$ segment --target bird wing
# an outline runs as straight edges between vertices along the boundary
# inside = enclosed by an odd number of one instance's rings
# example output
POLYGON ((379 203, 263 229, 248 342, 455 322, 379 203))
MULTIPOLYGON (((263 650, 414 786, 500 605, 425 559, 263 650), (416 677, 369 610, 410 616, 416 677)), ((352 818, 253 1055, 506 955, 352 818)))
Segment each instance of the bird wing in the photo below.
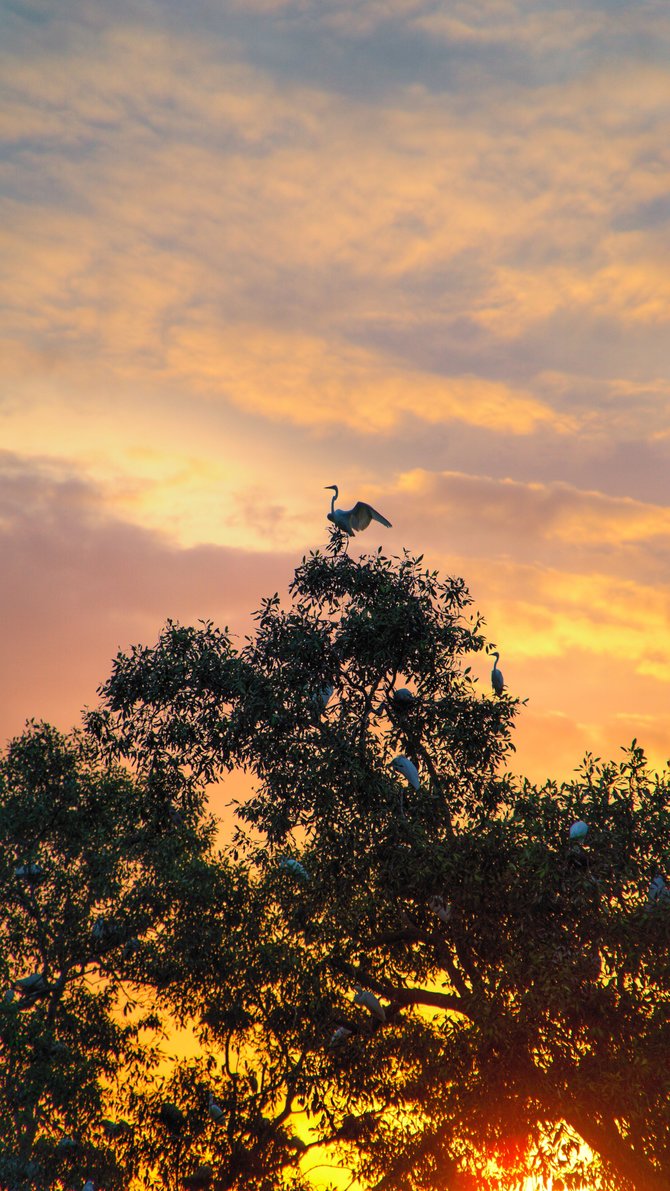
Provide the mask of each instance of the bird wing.
POLYGON ((375 520, 387 527, 391 527, 391 523, 370 505, 364 502, 359 501, 347 514, 350 520, 350 524, 353 529, 358 531, 366 529, 369 525, 371 520, 375 520))

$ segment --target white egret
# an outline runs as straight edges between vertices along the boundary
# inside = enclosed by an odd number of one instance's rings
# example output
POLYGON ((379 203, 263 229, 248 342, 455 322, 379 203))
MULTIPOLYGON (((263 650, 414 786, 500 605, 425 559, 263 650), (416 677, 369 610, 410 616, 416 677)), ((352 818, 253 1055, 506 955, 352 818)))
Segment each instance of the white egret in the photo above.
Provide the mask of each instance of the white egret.
POLYGON ((293 858, 289 857, 283 857, 279 862, 279 867, 294 876, 299 878, 304 881, 310 880, 309 874, 302 864, 293 858))
POLYGON ((34 996, 47 991, 47 984, 44 975, 40 973, 33 973, 32 975, 16 980, 13 984, 20 994, 34 996))
POLYGON ((330 1040, 329 1047, 333 1048, 342 1044, 353 1035, 354 1031, 344 1026, 339 1026, 334 1032, 330 1040))
POLYGON ((405 777, 408 783, 417 791, 420 789, 420 781, 418 771, 416 767, 411 760, 404 756, 398 755, 392 759, 391 765, 405 777))
POLYGON ((66 1136, 61 1138, 58 1142, 56 1148, 57 1153, 62 1154, 68 1154, 75 1153, 79 1148, 79 1144, 75 1139, 66 1136))
POLYGON ((581 843, 585 838, 589 829, 588 824, 582 821, 576 821, 570 828, 569 837, 571 841, 581 843))
POLYGON ((223 1110, 216 1102, 212 1093, 210 1091, 208 1099, 208 1113, 213 1122, 220 1125, 225 1119, 225 1114, 223 1110))
POLYGON ((493 656, 495 660, 493 668, 491 672, 491 682, 494 693, 499 697, 502 695, 504 687, 504 682, 502 673, 497 665, 500 655, 498 652, 494 652, 493 656))
POLYGON ((652 880, 650 884, 648 896, 647 905, 651 906, 655 903, 670 898, 670 890, 661 874, 657 873, 652 880))
POLYGON ((354 985, 355 993, 353 1000, 354 1003, 364 1006, 381 1022, 386 1022, 386 1014, 384 1009, 375 995, 371 992, 362 988, 359 984, 354 985))
POLYGON ((434 895, 429 898, 427 903, 432 912, 444 923, 447 924, 451 917, 452 909, 450 903, 446 902, 442 896, 434 895))
POLYGON ((338 529, 352 538, 357 531, 365 530, 370 524, 373 519, 387 527, 391 528, 391 523, 370 505, 364 502, 359 501, 349 510, 335 509, 335 503, 338 498, 339 492, 337 485, 330 485, 325 488, 334 491, 331 506, 331 512, 327 514, 327 519, 333 523, 338 529))
POLYGON ((44 871, 40 865, 35 863, 29 863, 17 866, 14 870, 14 874, 17 879, 25 881, 28 884, 36 884, 44 878, 44 871))

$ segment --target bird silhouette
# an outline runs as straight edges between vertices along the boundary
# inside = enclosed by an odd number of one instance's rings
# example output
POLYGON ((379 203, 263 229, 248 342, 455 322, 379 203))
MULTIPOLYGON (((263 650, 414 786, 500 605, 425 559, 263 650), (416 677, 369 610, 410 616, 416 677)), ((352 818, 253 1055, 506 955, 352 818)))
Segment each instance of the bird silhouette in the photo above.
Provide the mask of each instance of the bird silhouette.
POLYGON ((348 536, 353 537, 355 533, 367 529, 373 519, 386 527, 392 527, 389 521, 366 502, 359 501, 349 510, 335 509, 335 503, 339 495, 338 485, 330 485, 325 488, 334 492, 331 505, 331 511, 327 515, 327 519, 348 536))

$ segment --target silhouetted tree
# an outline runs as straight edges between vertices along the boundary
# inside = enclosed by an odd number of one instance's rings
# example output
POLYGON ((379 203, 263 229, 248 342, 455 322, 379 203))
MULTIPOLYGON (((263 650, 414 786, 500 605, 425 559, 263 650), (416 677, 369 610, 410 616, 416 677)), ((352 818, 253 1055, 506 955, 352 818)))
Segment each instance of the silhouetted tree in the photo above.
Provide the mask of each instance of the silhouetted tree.
MULTIPOLYGON (((220 904, 228 935, 210 936, 207 955, 186 933, 181 936, 180 983, 165 994, 198 1002, 213 1043, 229 1057, 214 1091, 227 1122, 213 1136, 207 1160, 222 1186, 278 1187, 298 1154, 285 1129, 301 1110, 303 1142, 339 1142, 342 1160, 377 1191, 518 1186, 524 1174, 553 1175, 555 1184, 659 1190, 670 1186, 670 899, 655 878, 670 867, 668 777, 652 775, 636 742, 617 765, 588 758, 572 783, 536 787, 505 772, 517 700, 480 691, 466 662, 486 644, 462 579, 442 579, 411 556, 350 558, 336 533, 327 552, 313 554, 297 569, 286 608, 277 595, 263 602, 255 633, 240 650, 212 624, 190 629, 169 623, 157 646, 119 657, 90 724, 102 748, 132 759, 143 783, 166 782, 185 806, 200 806, 207 784, 242 764, 255 782, 228 855, 236 895, 220 904), (266 1124, 252 1125, 256 1082, 244 1064, 263 1072, 266 1124), (402 774, 395 757, 405 757, 419 774, 418 790, 402 774), (589 824, 585 843, 570 841, 574 820, 589 824), (262 1132, 277 1139, 262 1154, 262 1132)), ((206 1081, 194 1068, 176 1099, 204 1108, 206 1081)))

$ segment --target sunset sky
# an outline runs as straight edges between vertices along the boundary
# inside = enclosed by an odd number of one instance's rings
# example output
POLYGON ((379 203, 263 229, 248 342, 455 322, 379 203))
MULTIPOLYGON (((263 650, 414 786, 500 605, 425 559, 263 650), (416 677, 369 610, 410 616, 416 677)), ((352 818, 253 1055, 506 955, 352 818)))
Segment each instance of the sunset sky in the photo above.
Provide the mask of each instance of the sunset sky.
MULTIPOLYGON (((587 749, 612 757, 636 735, 659 766, 670 753, 670 258, 670 7, 665 0, 577 0, 562 7, 551 0, 146 0, 7 0, 2 9, 2 399, 0 405, 0 532, 2 536, 0 737, 3 741, 33 715, 67 729, 94 700, 117 649, 154 641, 166 618, 210 618, 243 633, 262 596, 285 587, 303 553, 327 542, 328 484, 339 483, 343 508, 367 498, 394 523, 391 531, 372 525, 360 548, 423 552, 429 565, 464 576, 498 646, 509 691, 525 699, 513 767, 535 778, 568 776, 587 749)), ((478 655, 472 665, 486 692, 491 661, 478 655)))

